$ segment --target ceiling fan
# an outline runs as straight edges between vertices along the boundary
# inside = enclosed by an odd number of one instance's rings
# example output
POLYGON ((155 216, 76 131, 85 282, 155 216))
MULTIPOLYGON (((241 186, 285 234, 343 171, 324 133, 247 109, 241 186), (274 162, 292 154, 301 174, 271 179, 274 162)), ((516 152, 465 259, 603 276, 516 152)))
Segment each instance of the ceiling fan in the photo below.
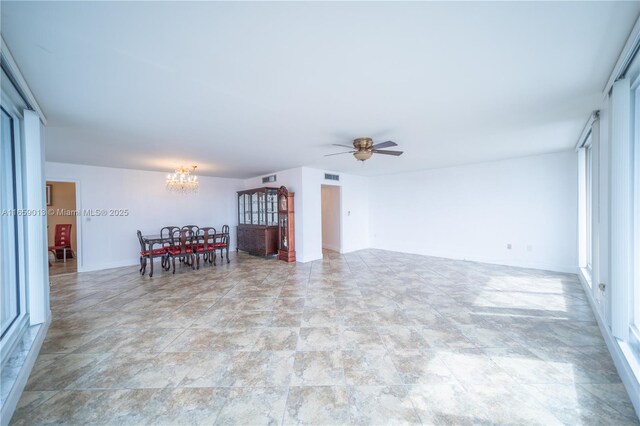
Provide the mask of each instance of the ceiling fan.
MULTIPOLYGON (((399 156, 404 152, 402 151, 383 150, 380 148, 385 148, 397 146, 396 142, 390 141, 382 142, 374 145, 372 138, 366 137, 353 139, 353 147, 356 150, 325 155, 326 156, 340 155, 341 154, 352 153, 358 161, 366 161, 374 154, 381 154, 399 156)), ((338 144, 334 144, 332 145, 351 149, 350 146, 338 144)))

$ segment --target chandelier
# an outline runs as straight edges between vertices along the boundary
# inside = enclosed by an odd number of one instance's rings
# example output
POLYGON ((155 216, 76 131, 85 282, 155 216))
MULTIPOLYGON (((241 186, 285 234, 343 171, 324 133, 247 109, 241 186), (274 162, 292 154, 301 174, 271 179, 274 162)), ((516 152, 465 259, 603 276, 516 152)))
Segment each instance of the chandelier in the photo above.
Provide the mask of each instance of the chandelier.
POLYGON ((197 176, 194 174, 197 166, 193 166, 190 170, 182 166, 174 171, 176 172, 167 175, 166 184, 167 189, 173 191, 186 193, 196 191, 198 187, 198 183, 197 176))

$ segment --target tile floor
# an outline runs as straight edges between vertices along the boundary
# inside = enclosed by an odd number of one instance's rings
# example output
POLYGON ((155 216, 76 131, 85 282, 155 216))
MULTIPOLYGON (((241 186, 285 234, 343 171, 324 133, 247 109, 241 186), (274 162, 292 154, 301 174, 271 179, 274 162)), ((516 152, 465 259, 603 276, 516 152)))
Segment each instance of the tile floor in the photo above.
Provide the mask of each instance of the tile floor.
POLYGON ((159 272, 152 279, 139 276, 135 267, 52 277, 51 297, 54 320, 12 422, 17 425, 62 424, 354 424, 640 424, 619 379, 576 276, 571 275, 372 250, 343 255, 327 252, 324 260, 306 264, 291 264, 244 255, 233 255, 230 264, 205 267, 198 271, 182 268, 175 275, 159 272))
POLYGON ((77 262, 75 258, 69 259, 65 262, 61 260, 56 260, 52 255, 48 256, 50 262, 49 271, 50 276, 62 275, 77 272, 77 262))

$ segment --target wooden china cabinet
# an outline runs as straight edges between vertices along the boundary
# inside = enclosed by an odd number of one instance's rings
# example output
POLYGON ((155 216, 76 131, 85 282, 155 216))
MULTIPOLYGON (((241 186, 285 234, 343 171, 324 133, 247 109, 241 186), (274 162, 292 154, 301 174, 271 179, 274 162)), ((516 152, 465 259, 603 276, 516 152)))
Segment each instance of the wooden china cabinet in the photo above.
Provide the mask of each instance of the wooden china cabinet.
POLYGON ((278 240, 279 246, 278 255, 278 259, 288 262, 296 262, 295 245, 294 212, 294 193, 289 191, 282 185, 278 191, 278 240))
POLYGON ((277 254, 278 250, 278 188, 267 187, 238 191, 238 218, 237 239, 237 249, 259 256, 269 256, 277 254))

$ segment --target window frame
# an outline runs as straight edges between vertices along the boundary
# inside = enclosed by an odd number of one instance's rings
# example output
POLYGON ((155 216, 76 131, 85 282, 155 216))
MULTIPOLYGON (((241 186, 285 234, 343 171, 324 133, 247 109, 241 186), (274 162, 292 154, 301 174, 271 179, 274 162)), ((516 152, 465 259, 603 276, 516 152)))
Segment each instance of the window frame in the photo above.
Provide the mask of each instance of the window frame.
MULTIPOLYGON (((18 315, 0 338, 0 365, 4 365, 12 353, 15 346, 20 340, 28 328, 30 320, 27 300, 28 288, 28 283, 26 271, 26 243, 25 220, 24 216, 17 215, 16 220, 15 234, 16 242, 16 274, 17 278, 19 311, 18 315)), ((3 84, 0 90, 0 103, 4 111, 12 118, 14 143, 14 160, 15 210, 23 210, 25 205, 23 185, 24 181, 24 134, 23 130, 24 122, 22 111, 27 106, 21 96, 13 84, 2 69, 3 84)))
POLYGON ((584 175, 585 195, 585 241, 585 266, 590 276, 592 275, 593 255, 593 179, 593 158, 592 133, 590 130, 583 146, 585 153, 585 171, 584 175))
POLYGON ((594 193, 593 144, 592 145, 593 122, 591 122, 585 131, 576 147, 578 155, 578 168, 579 176, 578 183, 579 187, 578 196, 579 251, 579 267, 589 287, 592 287, 593 243, 593 205, 594 193))
POLYGON ((633 166, 632 182, 633 212, 634 219, 632 224, 633 230, 632 254, 633 264, 632 263, 633 273, 630 289, 630 301, 629 342, 628 342, 636 356, 640 359, 640 76, 637 76, 631 86, 632 101, 631 104, 631 118, 633 122, 631 126, 632 134, 633 166))

